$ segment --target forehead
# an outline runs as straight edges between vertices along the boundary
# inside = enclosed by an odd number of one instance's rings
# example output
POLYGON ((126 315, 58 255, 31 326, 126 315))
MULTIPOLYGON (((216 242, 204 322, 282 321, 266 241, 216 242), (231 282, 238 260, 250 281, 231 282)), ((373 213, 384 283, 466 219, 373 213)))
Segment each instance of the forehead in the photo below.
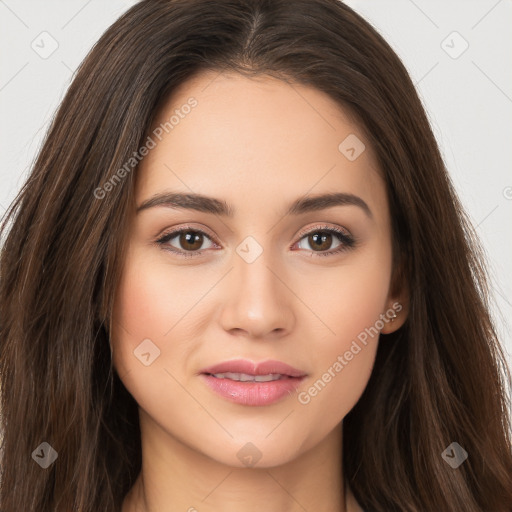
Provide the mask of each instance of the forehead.
POLYGON ((386 201, 383 182, 372 150, 361 129, 341 107, 325 93, 311 87, 288 83, 266 75, 250 79, 238 73, 204 72, 181 84, 161 106, 149 134, 156 144, 142 161, 137 172, 136 200, 138 204, 149 196, 166 190, 200 193, 226 199, 238 210, 253 208, 255 200, 260 206, 320 192, 348 192, 363 196, 378 207, 385 207, 386 201))

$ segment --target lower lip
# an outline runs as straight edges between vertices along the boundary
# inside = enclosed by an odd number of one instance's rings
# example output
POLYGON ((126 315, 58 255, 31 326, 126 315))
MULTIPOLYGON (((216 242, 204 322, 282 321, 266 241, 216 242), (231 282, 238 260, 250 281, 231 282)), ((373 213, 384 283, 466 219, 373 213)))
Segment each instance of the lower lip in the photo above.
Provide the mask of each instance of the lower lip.
POLYGON ((292 395, 305 377, 289 378, 285 378, 273 381, 263 382, 246 382, 236 381, 225 378, 217 378, 207 374, 201 374, 201 376, 209 387, 214 391, 223 397, 235 403, 252 406, 260 406, 269 405, 278 401, 287 395, 292 395))

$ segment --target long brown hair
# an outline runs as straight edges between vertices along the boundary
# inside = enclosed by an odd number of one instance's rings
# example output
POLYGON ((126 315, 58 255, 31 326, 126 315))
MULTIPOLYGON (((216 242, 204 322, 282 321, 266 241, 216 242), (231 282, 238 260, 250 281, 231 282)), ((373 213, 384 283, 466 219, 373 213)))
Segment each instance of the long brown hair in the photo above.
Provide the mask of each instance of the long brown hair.
POLYGON ((512 452, 506 388, 511 376, 489 313, 489 296, 483 251, 454 190, 424 110, 409 75, 396 54, 372 26, 339 0, 143 0, 129 10, 107 30, 81 65, 55 117, 28 180, 8 210, 1 227, 3 242, 0 263, 0 346, 2 454, 0 504, 3 512, 119 511, 142 466, 137 406, 112 367, 108 328, 126 240, 128 211, 133 205, 134 168, 101 196, 97 193, 142 145, 161 101, 179 85, 203 70, 236 71, 251 76, 264 74, 320 89, 355 117, 375 151, 386 184, 392 223, 395 286, 405 281, 410 291, 409 317, 401 329, 380 341, 374 369, 364 394, 343 421, 343 472, 357 499, 366 511, 467 512, 512 510, 512 452), (440 455, 454 441, 468 453, 468 459, 455 470, 440 455), (44 470, 35 460, 51 452, 46 441, 58 458, 44 470))

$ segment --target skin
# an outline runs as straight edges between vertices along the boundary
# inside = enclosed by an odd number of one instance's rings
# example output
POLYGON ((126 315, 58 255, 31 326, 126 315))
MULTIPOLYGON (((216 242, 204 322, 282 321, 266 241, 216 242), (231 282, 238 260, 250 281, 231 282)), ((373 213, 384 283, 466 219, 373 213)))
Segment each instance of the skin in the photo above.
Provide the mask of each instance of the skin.
POLYGON ((337 147, 351 133, 365 141, 359 129, 330 97, 317 90, 268 77, 248 78, 238 74, 205 72, 180 86, 162 107, 154 124, 156 128, 193 96, 198 102, 142 161, 138 169, 135 194, 136 207, 160 192, 198 193, 226 201, 234 211, 233 218, 197 211, 158 206, 132 214, 121 282, 117 290, 111 333, 114 365, 125 386, 139 404, 143 460, 141 475, 123 503, 123 512, 216 511, 360 511, 349 490, 344 492, 341 457, 342 421, 361 396, 371 374, 379 337, 375 336, 306 404, 300 403, 296 392, 266 407, 235 404, 211 391, 198 375, 202 368, 231 359, 280 360, 308 373, 298 391, 307 391, 350 347, 360 333, 371 326, 397 301, 403 306, 395 321, 385 323, 381 332, 388 333, 401 327, 407 315, 406 295, 391 296, 391 227, 385 187, 370 145, 352 162, 337 147), (357 205, 342 205, 290 216, 282 215, 289 204, 302 196, 336 192, 352 193, 365 201, 373 214, 372 219, 357 205), (203 253, 193 258, 183 258, 153 243, 165 232, 184 227, 203 230, 208 235, 191 247, 179 235, 166 243, 176 251, 203 253), (318 248, 303 230, 315 234, 326 226, 340 228, 358 240, 355 246, 337 254, 318 255, 335 251, 342 242, 334 235, 318 248), (250 235, 264 250, 256 260, 248 264, 235 250, 250 235), (134 350, 147 338, 159 349, 161 354, 147 367, 134 354, 134 350), (248 467, 236 454, 250 441, 262 456, 255 466, 248 467))

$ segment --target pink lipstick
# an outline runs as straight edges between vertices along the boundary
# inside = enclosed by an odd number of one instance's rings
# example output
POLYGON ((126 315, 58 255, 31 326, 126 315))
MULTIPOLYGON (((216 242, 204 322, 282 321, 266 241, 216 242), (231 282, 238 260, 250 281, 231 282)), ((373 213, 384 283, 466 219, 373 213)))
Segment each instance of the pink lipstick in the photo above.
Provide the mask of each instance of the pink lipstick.
POLYGON ((284 397, 293 393, 308 374, 282 362, 270 360, 259 363, 255 363, 247 360, 231 360, 201 370, 201 376, 207 385, 215 392, 228 400, 242 405, 259 406, 269 405, 278 401, 284 397))

